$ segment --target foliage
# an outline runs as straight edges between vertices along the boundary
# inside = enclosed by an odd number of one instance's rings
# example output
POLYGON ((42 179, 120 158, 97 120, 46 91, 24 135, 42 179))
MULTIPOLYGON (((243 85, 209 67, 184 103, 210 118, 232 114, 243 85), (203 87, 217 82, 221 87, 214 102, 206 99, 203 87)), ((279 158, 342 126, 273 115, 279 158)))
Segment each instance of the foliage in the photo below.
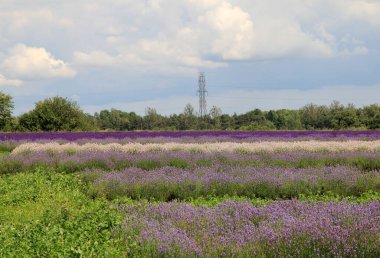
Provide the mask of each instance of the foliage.
POLYGON ((188 130, 196 128, 197 120, 197 118, 194 108, 191 104, 187 104, 184 109, 183 113, 179 115, 179 129, 182 130, 188 130))
POLYGON ((90 200, 82 191, 84 186, 76 176, 58 174, 49 169, 37 169, 32 172, 8 176, 0 176, 0 257, 88 257, 92 256, 121 257, 122 253, 121 241, 114 235, 113 231, 120 223, 120 215, 103 200, 90 200))
POLYGON ((0 91, 0 130, 4 130, 4 126, 5 128, 12 120, 12 113, 14 106, 13 101, 11 96, 4 93, 0 91))
POLYGON ((15 130, 24 131, 78 131, 93 130, 120 131, 143 130, 245 130, 253 131, 262 130, 322 130, 331 129, 335 130, 352 129, 380 129, 380 105, 374 104, 357 109, 352 103, 345 106, 335 100, 329 106, 312 104, 308 104, 298 110, 289 110, 285 109, 264 111, 257 108, 240 115, 223 114, 221 109, 215 105, 211 107, 207 116, 199 117, 192 104, 186 104, 182 113, 165 116, 159 114, 155 108, 147 106, 144 117, 134 113, 115 109, 103 110, 93 116, 84 114, 76 103, 61 97, 56 97, 37 102, 35 109, 22 115, 17 119, 10 116, 13 105, 10 96, 4 94, 3 102, 8 104, 3 109, 5 113, 2 117, 0 111, 0 129, 7 131, 15 130))
POLYGON ((134 130, 139 129, 138 124, 135 113, 130 113, 115 109, 111 109, 110 111, 108 110, 103 110, 99 112, 101 113, 95 113, 95 118, 100 129, 105 130, 113 130, 117 131, 134 130))
POLYGON ((221 120, 222 112, 221 108, 220 108, 216 106, 212 106, 209 113, 211 118, 211 122, 213 126, 213 128, 221 128, 221 120))
POLYGON ((79 108, 78 104, 65 98, 59 97, 49 98, 36 103, 35 108, 31 111, 20 116, 19 121, 20 130, 35 131, 88 131, 94 129, 93 121, 79 108))
POLYGON ((362 122, 363 123, 369 128, 367 129, 379 129, 380 127, 380 106, 376 104, 372 104, 374 105, 370 105, 363 108, 361 116, 362 122))

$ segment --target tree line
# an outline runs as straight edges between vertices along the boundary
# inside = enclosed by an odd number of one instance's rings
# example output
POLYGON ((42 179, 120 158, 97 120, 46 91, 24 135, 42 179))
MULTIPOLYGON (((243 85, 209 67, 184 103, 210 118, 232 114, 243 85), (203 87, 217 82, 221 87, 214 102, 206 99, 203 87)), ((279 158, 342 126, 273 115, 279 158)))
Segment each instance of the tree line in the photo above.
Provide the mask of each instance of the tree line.
POLYGON ((199 117, 193 106, 187 103, 182 113, 163 116, 151 107, 146 108, 145 115, 141 116, 133 112, 128 112, 116 109, 102 110, 93 115, 84 113, 76 102, 59 96, 45 99, 36 103, 34 109, 16 117, 11 114, 14 108, 12 96, 0 92, 0 131, 34 132, 43 131, 120 131, 147 130, 338 130, 349 129, 353 130, 380 129, 380 107, 377 103, 359 108, 352 104, 344 105, 335 100, 329 105, 318 105, 310 103, 299 109, 295 110, 286 109, 265 111, 255 109, 243 114, 223 114, 219 107, 213 106, 205 117, 199 117))

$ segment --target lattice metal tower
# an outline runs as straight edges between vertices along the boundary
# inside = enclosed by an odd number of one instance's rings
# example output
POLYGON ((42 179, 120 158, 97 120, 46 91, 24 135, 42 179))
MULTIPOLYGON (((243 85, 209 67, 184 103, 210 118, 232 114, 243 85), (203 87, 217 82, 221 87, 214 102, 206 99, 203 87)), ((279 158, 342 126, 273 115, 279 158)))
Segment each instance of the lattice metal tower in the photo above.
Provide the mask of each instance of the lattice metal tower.
POLYGON ((207 113, 206 104, 206 92, 207 94, 206 87, 205 74, 204 72, 200 72, 199 75, 199 88, 198 92, 199 98, 199 113, 200 117, 205 117, 207 113))

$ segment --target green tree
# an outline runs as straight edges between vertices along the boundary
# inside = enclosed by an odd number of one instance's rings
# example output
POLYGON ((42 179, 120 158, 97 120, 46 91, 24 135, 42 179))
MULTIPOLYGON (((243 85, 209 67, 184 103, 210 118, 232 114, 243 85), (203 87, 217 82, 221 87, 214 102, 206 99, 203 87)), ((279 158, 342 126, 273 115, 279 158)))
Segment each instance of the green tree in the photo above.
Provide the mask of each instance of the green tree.
POLYGON ((265 120, 260 122, 259 121, 255 121, 250 124, 251 125, 245 126, 243 126, 239 129, 242 130, 252 131, 261 130, 276 130, 276 128, 274 124, 271 121, 265 120))
POLYGON ((143 118, 135 113, 136 112, 130 112, 129 115, 129 126, 128 130, 142 130, 143 124, 143 118))
POLYGON ((196 114, 194 108, 191 104, 188 103, 184 108, 184 110, 182 114, 180 114, 179 119, 179 129, 181 130, 185 130, 196 129, 197 127, 197 119, 196 114))
POLYGON ((330 109, 326 106, 320 106, 310 103, 312 104, 307 104, 307 105, 300 109, 301 121, 304 128, 308 130, 317 129, 326 129, 331 128, 331 114, 330 109))
POLYGON ((33 110, 20 116, 19 123, 21 130, 32 131, 85 131, 94 130, 95 126, 92 119, 81 110, 77 103, 63 97, 55 96, 57 97, 50 98, 37 102, 33 110))
POLYGON ((130 121, 129 117, 130 115, 126 112, 121 111, 116 109, 111 109, 111 111, 107 110, 101 110, 99 114, 95 114, 96 119, 98 124, 101 129, 110 129, 114 130, 119 131, 129 130, 130 126, 130 121))
POLYGON ((14 107, 12 97, 2 92, 0 92, 0 130, 4 130, 5 127, 11 122, 12 118, 12 112, 14 107))
POLYGON ((234 114, 235 125, 235 129, 238 129, 249 125, 254 122, 261 123, 266 120, 264 112, 263 113, 260 109, 256 109, 254 110, 253 110, 241 115, 238 115, 234 114))
POLYGON ((222 112, 221 108, 217 107, 218 106, 213 106, 210 110, 211 122, 213 123, 214 129, 221 129, 221 120, 222 112))
POLYGON ((354 105, 352 104, 347 105, 347 107, 341 104, 337 101, 333 101, 331 105, 330 104, 331 120, 331 125, 333 129, 346 129, 351 128, 360 127, 360 121, 357 115, 357 111, 354 105))
POLYGON ((362 112, 362 116, 360 116, 362 119, 362 121, 368 129, 379 129, 380 127, 380 106, 377 104, 373 104, 363 108, 362 112))
POLYGON ((157 113, 156 109, 151 107, 148 107, 145 109, 144 124, 145 129, 152 130, 156 130, 160 128, 163 117, 157 113))
POLYGON ((283 110, 270 111, 267 115, 268 120, 272 122, 276 127, 277 129, 282 130, 298 130, 302 129, 302 127, 301 118, 298 110, 289 110, 281 109, 283 110))
POLYGON ((223 130, 230 129, 232 126, 233 122, 231 116, 227 114, 222 114, 220 117, 221 129, 223 130))

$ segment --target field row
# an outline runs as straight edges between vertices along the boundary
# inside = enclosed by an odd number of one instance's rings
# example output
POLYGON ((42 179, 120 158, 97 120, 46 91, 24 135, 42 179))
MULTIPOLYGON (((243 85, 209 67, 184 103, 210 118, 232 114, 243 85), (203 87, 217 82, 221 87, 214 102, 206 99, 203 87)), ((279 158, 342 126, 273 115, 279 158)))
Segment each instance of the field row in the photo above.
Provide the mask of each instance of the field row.
POLYGON ((297 151, 316 152, 350 152, 357 151, 380 152, 380 140, 368 141, 351 140, 347 141, 319 141, 311 140, 309 141, 298 141, 290 142, 278 141, 242 143, 231 142, 213 143, 179 143, 175 142, 167 143, 148 143, 144 144, 138 143, 129 143, 125 144, 113 143, 109 144, 87 143, 83 144, 71 143, 61 144, 56 142, 44 143, 25 143, 18 146, 11 152, 15 154, 36 151, 67 152, 76 152, 83 151, 102 152, 115 151, 133 153, 169 151, 179 151, 200 152, 204 153, 211 152, 226 152, 249 153, 272 152, 293 152, 297 151))
POLYGON ((310 168, 304 169, 285 169, 281 167, 266 167, 262 168, 252 167, 237 168, 225 167, 218 170, 211 168, 201 168, 193 170, 187 170, 170 167, 166 167, 148 172, 137 168, 131 168, 124 171, 106 172, 99 170, 89 170, 82 173, 84 180, 92 183, 89 191, 92 196, 104 196, 109 199, 114 199, 118 197, 128 197, 134 199, 152 199, 160 201, 185 200, 208 196, 244 196, 249 198, 282 199, 288 199, 295 198, 301 195, 307 196, 320 195, 348 197, 347 196, 358 197, 369 192, 377 192, 380 188, 380 173, 375 171, 365 173, 353 168, 341 166, 337 167, 310 168))
POLYGON ((13 153, 10 155, 0 157, 0 174, 7 174, 21 172, 39 166, 51 167, 58 171, 66 173, 70 173, 82 171, 86 169, 100 169, 108 171, 117 170, 123 170, 132 167, 140 168, 146 170, 153 170, 168 166, 185 169, 194 169, 200 167, 211 167, 215 170, 218 171, 236 167, 269 167, 302 168, 332 166, 348 166, 355 167, 365 172, 365 171, 380 170, 380 153, 376 152, 366 152, 360 151, 356 152, 336 153, 318 153, 296 152, 268 153, 259 153, 255 154, 243 153, 222 152, 214 153, 199 153, 178 151, 172 152, 160 152, 128 153, 115 151, 101 152, 93 152, 89 151, 77 152, 68 151, 60 153, 51 151, 34 151, 17 154, 13 153))
POLYGON ((204 141, 208 139, 222 141, 240 140, 247 141, 259 141, 272 139, 277 140, 308 139, 330 140, 339 139, 380 139, 380 131, 360 131, 355 131, 180 131, 138 132, 55 132, 33 133, 0 133, 0 141, 25 141, 58 140, 75 141, 82 140, 87 141, 98 140, 102 141, 107 139, 120 140, 126 139, 144 141, 144 139, 158 140, 181 141, 190 141, 195 140, 204 141))
POLYGON ((378 242, 378 234, 380 230, 380 202, 371 202, 366 204, 330 203, 310 203, 293 200, 272 202, 267 207, 255 207, 248 203, 232 202, 221 203, 214 208, 198 207, 182 203, 142 204, 133 206, 119 207, 126 216, 121 232, 129 237, 141 247, 134 249, 131 255, 151 257, 165 256, 170 257, 275 257, 283 256, 300 257, 378 257, 380 253, 378 242))

